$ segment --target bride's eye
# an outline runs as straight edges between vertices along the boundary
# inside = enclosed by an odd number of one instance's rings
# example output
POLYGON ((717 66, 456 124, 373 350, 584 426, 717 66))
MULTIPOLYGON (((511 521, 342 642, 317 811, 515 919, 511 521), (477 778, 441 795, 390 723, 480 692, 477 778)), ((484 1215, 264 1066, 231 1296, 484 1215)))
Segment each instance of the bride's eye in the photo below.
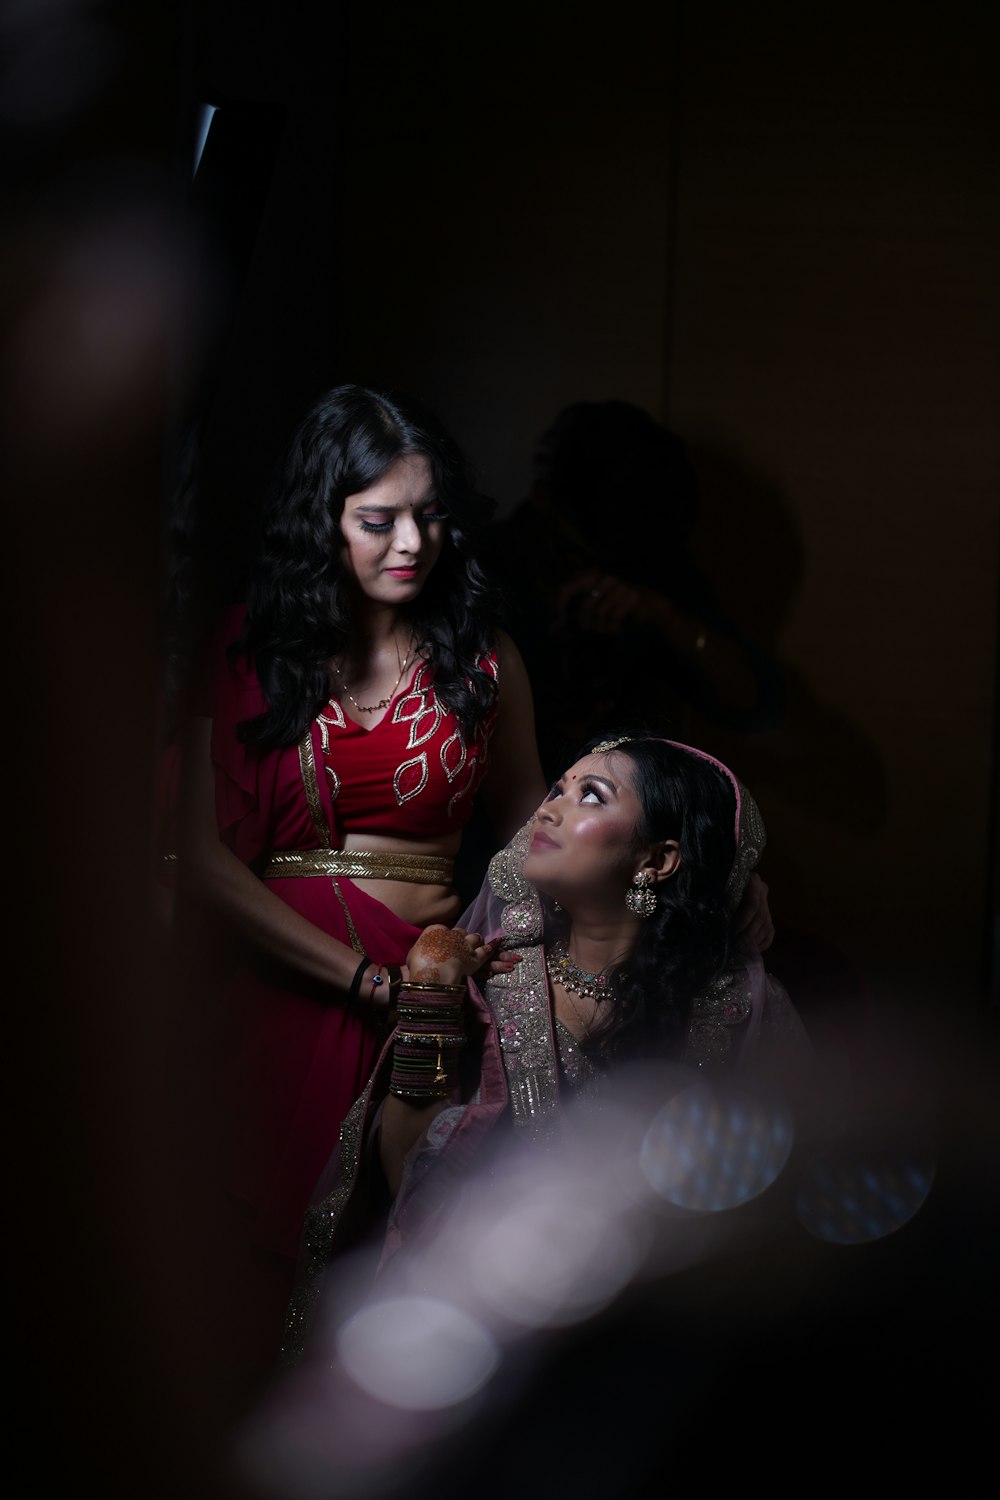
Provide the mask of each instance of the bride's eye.
POLYGON ((581 802, 595 802, 603 806, 607 800, 605 798, 593 783, 585 783, 581 788, 581 802))
POLYGON ((561 788, 561 782, 554 782, 550 787, 545 799, 547 801, 552 800, 560 794, 561 788))

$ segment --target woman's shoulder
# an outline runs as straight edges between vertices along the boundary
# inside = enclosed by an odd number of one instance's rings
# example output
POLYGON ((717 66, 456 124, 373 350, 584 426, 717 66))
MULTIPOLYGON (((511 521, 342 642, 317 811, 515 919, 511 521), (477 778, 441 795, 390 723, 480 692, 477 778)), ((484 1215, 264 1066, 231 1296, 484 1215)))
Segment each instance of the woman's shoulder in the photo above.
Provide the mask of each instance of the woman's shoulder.
POLYGON ((245 716, 245 706, 242 701, 246 694, 259 694, 259 686, 252 660, 234 649, 243 637, 248 616, 247 607, 242 602, 228 605, 220 611, 207 637, 195 697, 196 711, 214 717, 223 712, 226 702, 239 698, 239 712, 245 716))
POLYGON ((527 676, 527 672, 521 652, 511 635, 505 630, 498 628, 494 631, 492 653, 499 672, 505 675, 509 673, 518 678, 527 676))
POLYGON ((245 603, 237 602, 216 607, 203 624, 200 634, 202 659, 213 662, 220 660, 244 635, 249 612, 245 603))

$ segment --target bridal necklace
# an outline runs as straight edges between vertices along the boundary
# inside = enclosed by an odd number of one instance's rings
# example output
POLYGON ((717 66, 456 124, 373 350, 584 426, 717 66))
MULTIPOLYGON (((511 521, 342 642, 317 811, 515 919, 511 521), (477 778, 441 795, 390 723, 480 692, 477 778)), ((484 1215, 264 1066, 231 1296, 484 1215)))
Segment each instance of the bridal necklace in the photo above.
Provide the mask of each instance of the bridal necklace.
MULTIPOLYGON (((374 704, 370 705, 362 705, 354 697, 344 682, 342 674, 339 668, 334 665, 333 670, 338 679, 345 694, 357 710, 364 713, 372 713, 387 708, 390 704, 401 682, 403 674, 413 657, 412 640, 411 636, 410 649, 406 657, 400 664, 399 674, 388 696, 384 697, 374 704)), ((396 643, 397 661, 399 661, 399 647, 396 643)))
POLYGON ((545 958, 546 966, 550 980, 561 985, 568 994, 576 994, 585 999, 592 999, 598 1003, 612 1000, 614 993, 610 980, 605 972, 593 973, 584 970, 570 958, 567 941, 560 939, 547 948, 545 958))

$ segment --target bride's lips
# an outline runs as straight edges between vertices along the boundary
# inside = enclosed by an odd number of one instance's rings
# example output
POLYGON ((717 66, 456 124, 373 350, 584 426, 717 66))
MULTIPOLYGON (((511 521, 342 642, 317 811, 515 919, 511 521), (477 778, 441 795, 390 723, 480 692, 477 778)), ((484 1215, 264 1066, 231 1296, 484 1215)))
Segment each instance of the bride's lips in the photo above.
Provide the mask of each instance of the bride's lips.
POLYGON ((536 830, 531 837, 530 844, 532 848, 543 848, 547 847, 556 848, 559 846, 550 837, 540 830, 536 830))
POLYGON ((384 570, 392 577, 402 580, 408 581, 418 576, 420 569, 418 566, 403 568, 392 568, 384 570))

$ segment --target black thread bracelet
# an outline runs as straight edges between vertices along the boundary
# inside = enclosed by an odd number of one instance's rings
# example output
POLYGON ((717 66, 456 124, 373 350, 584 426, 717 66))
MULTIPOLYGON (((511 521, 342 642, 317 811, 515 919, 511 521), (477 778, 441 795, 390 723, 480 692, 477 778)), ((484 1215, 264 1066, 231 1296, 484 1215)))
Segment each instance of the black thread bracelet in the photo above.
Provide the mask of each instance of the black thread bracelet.
POLYGON ((367 955, 363 955, 351 982, 348 994, 349 999, 356 999, 360 988, 361 979, 366 969, 371 965, 372 961, 367 955))

